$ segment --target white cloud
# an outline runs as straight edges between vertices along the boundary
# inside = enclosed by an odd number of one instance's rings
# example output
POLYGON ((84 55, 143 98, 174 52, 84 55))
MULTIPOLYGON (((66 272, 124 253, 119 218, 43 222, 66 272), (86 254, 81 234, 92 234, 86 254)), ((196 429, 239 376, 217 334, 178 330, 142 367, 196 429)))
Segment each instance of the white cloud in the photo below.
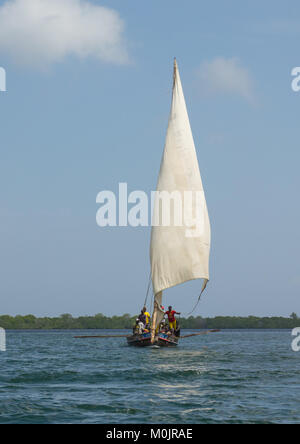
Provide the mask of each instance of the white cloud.
POLYGON ((128 55, 123 37, 124 23, 117 12, 106 7, 95 5, 86 0, 8 0, 0 8, 0 52, 8 54, 18 63, 43 67, 61 61, 69 55, 81 58, 93 57, 105 62, 124 63, 128 62, 128 55))
POLYGON ((241 66, 239 60, 236 58, 228 58, 218 57, 210 61, 203 62, 198 71, 198 80, 200 80, 200 90, 206 93, 225 94, 223 93, 238 95, 242 97, 250 102, 254 102, 254 93, 252 77, 251 76, 247 69, 241 66))

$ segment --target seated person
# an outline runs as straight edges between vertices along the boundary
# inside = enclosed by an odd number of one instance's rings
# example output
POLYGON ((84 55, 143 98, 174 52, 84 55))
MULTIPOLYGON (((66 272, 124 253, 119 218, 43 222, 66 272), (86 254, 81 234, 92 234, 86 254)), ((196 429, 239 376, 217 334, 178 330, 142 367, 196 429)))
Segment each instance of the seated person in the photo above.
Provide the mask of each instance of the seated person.
POLYGON ((145 332, 145 326, 143 322, 139 321, 138 326, 138 334, 141 334, 145 332))
POLYGON ((164 318, 160 324, 160 330, 161 332, 165 332, 166 328, 166 322, 164 318))
POLYGON ((138 334, 139 330, 139 324, 138 326, 139 322, 139 320, 137 317, 136 322, 136 323, 133 328, 133 332, 134 336, 136 334, 138 334))

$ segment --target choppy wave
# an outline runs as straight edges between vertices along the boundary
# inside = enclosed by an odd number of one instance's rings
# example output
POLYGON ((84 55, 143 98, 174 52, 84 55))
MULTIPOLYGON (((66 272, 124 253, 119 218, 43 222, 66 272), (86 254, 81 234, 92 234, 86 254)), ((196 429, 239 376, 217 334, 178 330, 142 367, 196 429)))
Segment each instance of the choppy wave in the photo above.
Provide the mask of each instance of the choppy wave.
POLYGON ((293 423, 300 423, 300 416, 298 400, 300 372, 299 361, 300 354, 292 352, 290 345, 290 331, 227 331, 209 336, 184 339, 176 349, 139 349, 127 347, 123 338, 78 341, 73 338, 75 332, 7 332, 7 353, 0 353, 0 423, 67 423, 293 423))

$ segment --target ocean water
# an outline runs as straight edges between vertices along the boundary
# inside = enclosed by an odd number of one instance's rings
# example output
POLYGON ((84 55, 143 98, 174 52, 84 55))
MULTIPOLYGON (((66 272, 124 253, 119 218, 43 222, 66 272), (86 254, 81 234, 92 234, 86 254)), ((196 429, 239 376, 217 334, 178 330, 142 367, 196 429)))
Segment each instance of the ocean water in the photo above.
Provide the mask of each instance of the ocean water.
POLYGON ((75 331, 7 331, 7 352, 0 352, 0 424, 102 423, 149 424, 260 423, 300 423, 300 354, 291 350, 291 332, 284 330, 261 331, 245 330, 229 330, 204 336, 182 339, 178 348, 141 348, 128 347, 124 338, 104 339, 73 339, 75 334, 119 334, 125 331, 75 331))

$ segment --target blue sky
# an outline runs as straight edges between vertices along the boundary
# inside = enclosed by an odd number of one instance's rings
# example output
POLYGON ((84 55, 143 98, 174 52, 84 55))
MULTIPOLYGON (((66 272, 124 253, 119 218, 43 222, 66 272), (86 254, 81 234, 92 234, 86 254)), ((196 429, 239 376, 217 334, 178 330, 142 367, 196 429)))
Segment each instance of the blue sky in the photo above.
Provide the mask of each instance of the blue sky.
MULTIPOLYGON (((128 182, 129 189, 149 192, 155 188, 164 142, 170 104, 173 56, 177 57, 191 122, 212 225, 211 281, 195 315, 289 315, 293 310, 300 314, 299 219, 299 139, 300 94, 291 90, 291 69, 299 65, 300 5, 292 0, 287 5, 282 2, 196 1, 87 1, 93 8, 83 17, 77 0, 52 0, 51 16, 62 18, 59 24, 54 20, 41 27, 24 8, 40 5, 40 14, 48 13, 49 0, 0 0, 0 64, 7 72, 7 92, 0 94, 0 313, 13 314, 55 315, 67 312, 76 315, 103 313, 108 315, 138 312, 145 296, 149 271, 149 228, 99 228, 96 224, 96 196, 100 190, 117 190, 119 182, 128 182)), ((201 287, 201 282, 192 282, 166 292, 166 303, 171 303, 184 314, 191 311, 201 287)))

